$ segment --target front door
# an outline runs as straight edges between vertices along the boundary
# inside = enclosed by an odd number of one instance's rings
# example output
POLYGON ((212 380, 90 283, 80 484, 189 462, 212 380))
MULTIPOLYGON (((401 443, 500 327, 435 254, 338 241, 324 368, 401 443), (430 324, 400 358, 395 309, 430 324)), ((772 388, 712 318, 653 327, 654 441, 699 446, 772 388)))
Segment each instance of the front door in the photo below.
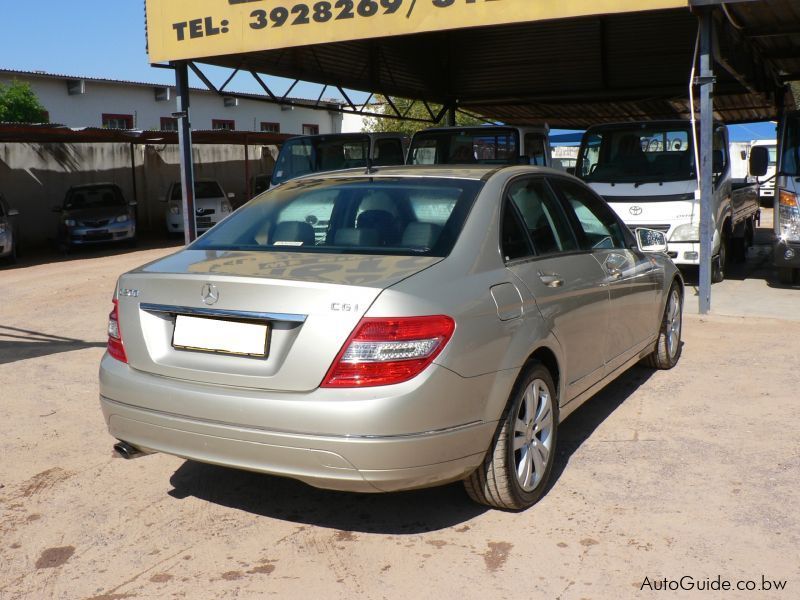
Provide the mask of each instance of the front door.
POLYGON ((657 331, 661 308, 657 300, 663 275, 658 263, 639 251, 631 234, 611 209, 589 189, 570 180, 559 178, 552 178, 551 183, 572 210, 569 214, 573 216, 581 247, 591 252, 603 271, 603 283, 610 291, 610 324, 606 340, 605 359, 608 372, 613 371, 642 349, 653 337, 657 331))

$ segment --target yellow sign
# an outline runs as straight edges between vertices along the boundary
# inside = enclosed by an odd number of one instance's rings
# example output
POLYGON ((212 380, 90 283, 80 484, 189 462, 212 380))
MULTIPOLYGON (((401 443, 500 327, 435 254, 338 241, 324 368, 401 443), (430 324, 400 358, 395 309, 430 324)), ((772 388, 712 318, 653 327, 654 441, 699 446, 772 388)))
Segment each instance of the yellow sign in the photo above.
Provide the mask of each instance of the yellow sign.
POLYGON ((190 59, 284 48, 298 46, 472 27, 594 15, 686 7, 689 0, 146 0, 149 51, 151 62, 190 59))

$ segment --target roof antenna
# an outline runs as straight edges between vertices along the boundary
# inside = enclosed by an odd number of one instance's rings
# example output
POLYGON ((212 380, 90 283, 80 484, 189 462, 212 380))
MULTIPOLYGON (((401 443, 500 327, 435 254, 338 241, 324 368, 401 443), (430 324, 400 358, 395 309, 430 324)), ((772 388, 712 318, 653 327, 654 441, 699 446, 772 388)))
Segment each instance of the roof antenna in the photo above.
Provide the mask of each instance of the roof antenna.
POLYGON ((373 168, 371 156, 370 155, 372 149, 368 148, 366 159, 366 169, 365 174, 370 175, 378 171, 374 168, 373 168))

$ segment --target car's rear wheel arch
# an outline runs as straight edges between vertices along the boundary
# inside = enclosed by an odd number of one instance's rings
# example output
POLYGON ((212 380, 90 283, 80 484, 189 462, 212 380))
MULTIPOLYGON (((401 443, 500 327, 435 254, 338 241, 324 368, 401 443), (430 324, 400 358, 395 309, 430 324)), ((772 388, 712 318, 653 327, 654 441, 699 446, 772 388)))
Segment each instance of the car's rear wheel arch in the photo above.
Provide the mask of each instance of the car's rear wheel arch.
POLYGON ((525 364, 520 370, 520 377, 522 377, 528 368, 535 363, 540 363, 548 370, 553 380, 555 387, 556 397, 561 401, 561 394, 560 377, 561 371, 558 359, 553 350, 545 346, 542 346, 533 351, 527 359, 525 364))

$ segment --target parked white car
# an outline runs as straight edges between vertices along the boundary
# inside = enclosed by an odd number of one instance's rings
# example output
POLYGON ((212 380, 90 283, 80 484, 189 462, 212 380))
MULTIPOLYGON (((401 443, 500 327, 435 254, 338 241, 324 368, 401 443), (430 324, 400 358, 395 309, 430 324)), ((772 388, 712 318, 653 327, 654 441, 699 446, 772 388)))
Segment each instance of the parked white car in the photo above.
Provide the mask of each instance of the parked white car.
MULTIPOLYGON (((211 228, 233 211, 230 201, 233 194, 226 195, 219 183, 213 180, 200 180, 195 182, 195 218, 197 233, 202 233, 211 228)), ((171 233, 184 233, 182 194, 182 186, 180 182, 176 182, 170 185, 165 198, 167 204, 166 217, 167 230, 171 233)))

